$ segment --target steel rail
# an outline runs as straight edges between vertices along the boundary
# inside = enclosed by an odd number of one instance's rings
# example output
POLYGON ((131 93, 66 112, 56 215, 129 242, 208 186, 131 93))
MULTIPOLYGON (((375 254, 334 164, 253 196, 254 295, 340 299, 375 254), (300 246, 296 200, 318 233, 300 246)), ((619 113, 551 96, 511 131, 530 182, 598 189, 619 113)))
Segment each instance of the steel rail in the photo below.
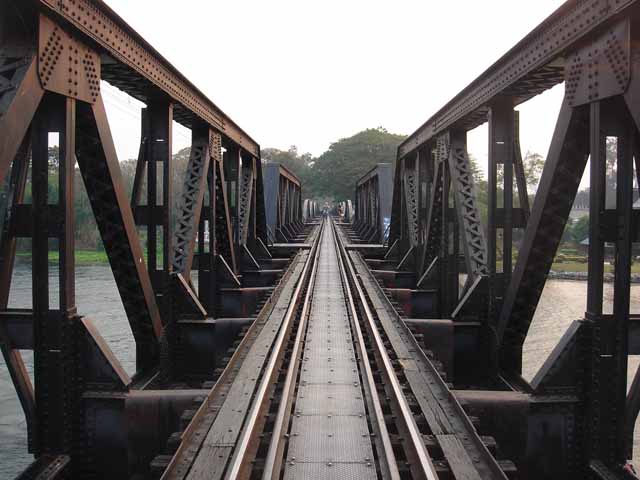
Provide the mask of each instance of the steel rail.
POLYGON ((637 8, 640 4, 640 0, 569 0, 450 101, 404 141, 398 148, 398 158, 403 158, 422 146, 441 133, 461 123, 467 131, 486 122, 486 112, 481 111, 492 101, 500 95, 509 94, 516 98, 516 105, 564 81, 564 69, 563 54, 579 45, 587 36, 601 29, 632 8, 637 8))
MULTIPOLYGON (((305 334, 312 291, 315 284, 320 251, 319 247, 315 259, 303 305, 301 316, 291 356, 291 361, 283 387, 282 399, 274 423, 271 440, 265 461, 262 478, 266 479, 279 478, 282 464, 282 458, 284 447, 283 434, 290 418, 296 384, 296 380, 301 361, 302 339, 305 334)), ((325 224, 323 220, 321 229, 325 228, 325 224)), ((323 234, 321 230, 318 239, 323 234)))
MULTIPOLYGON (((253 401, 253 405, 244 425, 240 440, 236 446, 231 462, 227 470, 226 479, 233 480, 240 478, 249 478, 252 465, 251 461, 259 443, 258 436, 260 432, 260 420, 263 419, 270 400, 267 394, 269 390, 279 372, 279 367, 284 355, 290 328, 295 320, 300 298, 305 286, 310 283, 312 272, 316 270, 319 255, 322 233, 325 226, 323 221, 318 230, 313 246, 295 290, 292 296, 292 300, 282 323, 269 360, 261 379, 260 385, 253 401), (251 444, 255 448, 250 448, 251 444)), ((306 308, 308 298, 308 294, 304 299, 306 308)))
MULTIPOLYGON (((203 442, 208 426, 204 431, 200 431, 202 426, 206 419, 214 400, 220 396, 224 387, 241 364, 243 352, 248 348, 247 344, 252 338, 255 331, 259 328, 257 319, 252 324, 240 344, 234 352, 222 373, 182 434, 181 439, 181 443, 163 474, 161 478, 166 479, 173 478, 177 475, 181 475, 179 463, 181 457, 190 449, 194 446, 190 444, 194 437, 199 437, 198 441, 203 442)), ((279 285, 272 295, 278 294, 279 285)), ((281 284, 286 281, 286 274, 281 281, 281 284)), ((305 269, 299 277, 302 278, 305 269)), ((309 261, 310 255, 306 261, 309 261)))
POLYGON ((359 316, 355 306, 355 302, 351 291, 349 279, 344 264, 341 247, 333 220, 330 221, 331 227, 337 253, 338 261, 345 292, 346 292, 351 320, 351 324, 357 340, 356 342, 358 347, 365 380, 365 388, 367 388, 374 418, 373 424, 379 439, 382 444, 384 456, 384 462, 382 466, 386 469, 387 478, 394 480, 399 479, 400 475, 387 427, 384 419, 384 415, 376 388, 362 331, 358 319, 359 316))
POLYGON ((410 465, 415 477, 430 480, 439 480, 435 467, 432 462, 421 433, 418 428, 413 414, 395 372, 390 358, 375 322, 364 292, 358 282, 358 278, 353 266, 350 261, 342 241, 338 239, 339 248, 347 266, 346 270, 357 295, 360 304, 364 313, 361 316, 372 338, 372 344, 380 361, 381 371, 392 392, 393 400, 399 408, 399 420, 408 437, 403 445, 410 448, 410 453, 416 460, 410 465))
MULTIPOLYGON (((473 460, 482 461, 493 478, 500 479, 507 479, 493 456, 486 447, 477 433, 473 424, 454 394, 449 388, 427 356, 404 321, 398 318, 399 328, 403 330, 404 338, 409 339, 411 349, 417 353, 419 362, 427 369, 423 372, 423 378, 427 376, 431 386, 434 390, 438 390, 434 396, 440 404, 448 403, 456 419, 461 421, 465 432, 460 432, 468 442, 468 446, 474 449, 478 456, 473 460)), ((354 255, 360 263, 363 269, 363 273, 355 273, 360 279, 364 275, 368 275, 373 292, 367 291, 376 295, 383 303, 381 307, 397 316, 397 312, 382 288, 359 255, 354 255)))

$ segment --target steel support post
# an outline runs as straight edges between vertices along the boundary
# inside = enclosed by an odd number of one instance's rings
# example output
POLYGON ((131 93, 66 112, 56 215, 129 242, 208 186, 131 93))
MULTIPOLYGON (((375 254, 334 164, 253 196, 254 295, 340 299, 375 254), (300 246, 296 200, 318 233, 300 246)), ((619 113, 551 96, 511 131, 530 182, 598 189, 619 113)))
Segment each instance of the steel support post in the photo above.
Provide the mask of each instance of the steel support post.
POLYGON ((431 197, 431 190, 433 179, 433 161, 432 154, 428 147, 424 147, 418 151, 419 175, 419 220, 418 243, 418 250, 416 253, 416 282, 424 271, 424 266, 422 262, 424 254, 426 237, 426 231, 428 227, 429 201, 431 197))
POLYGON ((439 241, 438 269, 440 278, 439 282, 440 302, 440 318, 450 318, 454 310, 458 298, 457 285, 457 279, 454 287, 452 280, 452 276, 451 272, 454 267, 452 264, 451 253, 452 246, 451 235, 455 234, 453 226, 451 213, 453 209, 450 204, 451 181, 451 177, 447 162, 450 145, 448 143, 447 148, 447 154, 443 159, 442 167, 443 171, 443 184, 441 193, 442 197, 441 203, 442 207, 440 212, 441 218, 441 234, 439 241))
POLYGON ((235 274, 239 273, 241 269, 241 257, 237 257, 240 253, 239 244, 240 229, 239 214, 240 204, 239 200, 241 177, 241 171, 242 161, 240 148, 235 145, 230 145, 224 144, 225 151, 223 155, 223 162, 224 178, 226 181, 226 189, 231 222, 233 247, 236 257, 237 264, 234 268, 235 274))
MULTIPOLYGON (((563 233, 582 177, 589 153, 588 145, 589 119, 587 106, 572 107, 566 98, 562 105, 536 196, 536 201, 528 223, 520 250, 517 263, 506 291, 497 329, 497 334, 501 352, 501 368, 517 373, 521 371, 522 347, 563 233)), ((490 246, 487 253, 491 255, 492 250, 490 246)))
POLYGON ((219 252, 218 240, 220 231, 225 231, 226 216, 219 226, 217 213, 219 208, 218 203, 218 174, 222 160, 222 137, 216 132, 211 132, 210 153, 210 159, 206 173, 206 192, 203 198, 204 204, 200 218, 198 230, 198 297, 210 316, 214 316, 216 311, 218 288, 216 274, 219 270, 217 265, 219 252), (204 242, 208 235, 208 247, 204 242))
POLYGON ((232 145, 222 144, 225 150, 223 154, 222 160, 218 165, 218 171, 216 177, 217 184, 215 189, 217 197, 216 202, 216 213, 217 221, 224 225, 224 229, 218 229, 218 245, 220 249, 220 253, 232 269, 234 274, 239 274, 239 261, 235 244, 236 220, 235 211, 237 203, 237 170, 239 158, 239 151, 237 147, 232 145))
MULTIPOLYGON (((521 222, 517 227, 525 229, 530 215, 530 206, 527 183, 524 167, 520 142, 520 112, 516 111, 514 113, 514 162, 513 169, 518 193, 519 207, 522 213, 521 222)), ((517 225, 514 221, 514 228, 517 225)))
POLYGON ((600 462, 610 469, 615 470, 626 463, 628 451, 625 417, 630 290, 631 246, 638 232, 632 231, 633 175, 633 152, 637 134, 635 126, 620 96, 591 103, 591 169, 589 247, 589 272, 586 319, 592 324, 593 336, 591 355, 591 379, 588 400, 589 438, 588 445, 589 462, 600 462), (613 315, 605 314, 603 310, 603 298, 605 242, 613 243, 615 250, 615 261, 613 315), (606 146, 608 137, 617 137, 616 156, 617 179, 615 208, 607 208, 606 196, 607 158, 606 146))
POLYGON ((170 274, 172 270, 171 260, 173 255, 172 240, 171 214, 173 197, 172 180, 172 136, 173 106, 168 100, 153 100, 143 112, 143 138, 148 139, 144 143, 147 168, 147 206, 142 208, 146 213, 144 220, 147 227, 147 262, 148 268, 156 294, 157 301, 163 316, 163 323, 169 322, 170 310, 168 303, 168 297, 170 290, 170 274), (161 250, 158 252, 158 229, 161 229, 161 250), (158 265, 158 256, 161 252, 161 266, 158 265), (162 174, 158 171, 160 166, 162 174))
POLYGON ((417 274, 415 268, 417 263, 415 260, 418 247, 419 225, 419 173, 418 168, 419 162, 416 154, 403 159, 403 177, 402 182, 404 194, 403 203, 405 214, 403 222, 404 226, 402 235, 406 238, 407 251, 396 269, 400 270, 407 270, 412 271, 417 274))
POLYGON ((136 359, 139 372, 147 372, 157 366, 158 352, 158 340, 162 334, 162 323, 148 271, 143 260, 143 250, 136 230, 132 211, 124 189, 122 178, 102 99, 98 98, 94 106, 78 102, 77 110, 76 156, 87 192, 114 276, 136 343, 136 359))
POLYGON ((76 402, 73 393, 76 388, 75 379, 73 321, 76 311, 75 300, 74 253, 73 177, 75 158, 75 100, 52 94, 48 94, 36 113, 32 125, 32 229, 34 361, 35 399, 37 407, 36 424, 36 455, 67 453, 72 445, 72 419, 76 402), (59 284, 59 305, 57 309, 51 306, 49 278, 49 243, 51 238, 57 238, 57 248, 60 255, 59 284), (49 177, 58 168, 59 180, 52 199, 49 194, 49 177), (57 158, 49 143, 51 133, 58 133, 59 147, 57 158))
MULTIPOLYGON (((192 142, 190 156, 184 180, 175 234, 174 250, 172 260, 173 272, 182 275, 189 283, 197 234, 204 202, 211 155, 210 148, 213 133, 206 127, 192 129, 192 142)), ((203 243, 206 238, 202 238, 203 243)))
POLYGON ((502 304, 505 288, 510 279, 512 270, 512 227, 513 193, 514 123, 513 99, 509 97, 498 98, 492 105, 489 114, 489 156, 488 179, 488 251, 489 283, 489 310, 491 319, 499 312, 502 304), (498 170, 501 165, 503 173, 503 181, 499 186, 498 177, 498 170), (498 255, 501 251, 502 268, 498 269, 498 255), (503 198, 499 198, 499 190, 502 190, 503 198))
POLYGON ((268 241, 265 196, 265 190, 263 168, 261 157, 256 157, 256 192, 255 196, 256 216, 256 238, 258 245, 258 250, 260 250, 263 258, 272 258, 267 246, 268 241))
POLYGON ((424 248, 420 265, 421 276, 417 286, 419 287, 439 268, 440 256, 440 245, 443 228, 442 219, 444 207, 444 198, 443 193, 445 176, 444 172, 446 167, 448 152, 448 146, 446 136, 438 137, 436 150, 433 156, 434 170, 430 196, 427 224, 425 235, 424 248))

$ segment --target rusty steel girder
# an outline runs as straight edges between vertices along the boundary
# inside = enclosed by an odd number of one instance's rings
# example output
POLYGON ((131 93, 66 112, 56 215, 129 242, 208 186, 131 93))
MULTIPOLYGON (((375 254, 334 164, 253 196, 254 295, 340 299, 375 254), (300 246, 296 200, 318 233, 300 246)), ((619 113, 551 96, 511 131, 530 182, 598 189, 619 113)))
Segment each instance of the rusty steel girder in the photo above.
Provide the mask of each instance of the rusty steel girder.
POLYGON ((271 163, 264 165, 264 180, 266 212, 266 223, 269 239, 272 243, 285 242, 283 243, 295 242, 303 226, 303 204, 300 179, 283 165, 271 163))
POLYGON ((388 238, 391 213, 391 197, 393 189, 393 173, 391 164, 379 164, 364 175, 356 182, 354 211, 355 215, 353 226, 361 238, 367 242, 383 244, 388 238))
MULTIPOLYGON (((640 372, 636 376, 627 397, 627 356, 638 351, 636 317, 629 309, 631 245, 637 241, 637 211, 632 208, 633 182, 640 164, 640 32, 638 25, 640 2, 632 0, 572 0, 561 7, 410 136, 398 149, 389 246, 384 255, 369 251, 368 263, 408 318, 407 322, 424 330, 425 337, 446 324, 443 344, 428 344, 442 356, 455 386, 466 388, 483 384, 482 402, 499 412, 504 405, 498 390, 527 395, 524 426, 528 434, 511 458, 518 458, 518 470, 533 478, 623 478, 623 468, 630 456, 634 426, 640 407, 640 372), (531 383, 521 378, 522 350, 589 157, 591 161, 589 271, 586 316, 573 324, 531 383), (530 206, 520 145, 518 105, 564 81, 565 95, 534 204, 530 206), (487 225, 481 223, 466 147, 466 132, 488 121, 489 125, 487 225), (617 188, 615 208, 605 203, 605 147, 607 137, 616 137, 617 188), (613 314, 604 313, 603 298, 605 241, 614 246, 615 256, 613 314), (416 304, 428 294, 436 300, 415 319, 416 304), (516 230, 521 230, 523 240, 516 245, 516 230), (546 465, 542 458, 555 459, 546 465)), ((516 437, 505 430, 501 441, 514 442, 516 437)), ((369 209, 378 198, 364 205, 369 209)))
MULTIPOLYGON (((8 184, 0 215, 0 347, 26 416, 30 450, 38 459, 24 475, 49 474, 51 478, 120 478, 149 474, 153 458, 166 448, 169 434, 180 429, 181 417, 225 365, 226 353, 243 329, 251 324, 289 259, 275 258, 268 247, 260 146, 101 1, 30 1, 0 3, 0 182, 8 184), (75 274, 74 204, 76 164, 82 178, 133 336, 136 350, 136 374, 130 378, 95 327, 76 307, 75 274), (131 198, 126 192, 100 89, 103 79, 144 103, 139 156, 131 198), (33 261, 33 309, 7 308, 18 238, 30 238, 33 261), (192 130, 191 153, 181 192, 173 191, 172 124, 174 119, 192 130), (49 239, 57 239, 59 296, 56 309, 49 279, 54 273, 49 262, 49 239), (20 350, 34 350, 35 381, 30 379, 20 350), (59 159, 50 165, 50 132, 59 133, 59 159), (58 175, 56 198, 48 193, 51 170, 58 175), (172 203, 179 194, 176 227, 172 219, 172 203), (193 270, 198 270, 198 288, 190 278, 193 270), (31 186, 32 203, 25 194, 31 186)), ((296 190, 290 189, 292 209, 284 209, 292 222, 301 216, 299 179, 296 190)))

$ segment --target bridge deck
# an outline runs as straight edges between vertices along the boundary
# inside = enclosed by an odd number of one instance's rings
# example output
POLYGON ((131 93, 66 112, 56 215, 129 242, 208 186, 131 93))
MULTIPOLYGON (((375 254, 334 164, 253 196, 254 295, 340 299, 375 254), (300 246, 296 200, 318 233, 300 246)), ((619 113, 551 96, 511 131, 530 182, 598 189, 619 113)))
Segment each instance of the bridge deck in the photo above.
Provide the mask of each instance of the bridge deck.
POLYGON ((351 478, 374 479, 425 478, 506 479, 506 469, 513 473, 510 463, 497 461, 486 446, 496 444, 493 439, 481 436, 389 300, 359 253, 345 249, 347 235, 329 219, 316 226, 308 239, 310 246, 299 251, 267 305, 241 343, 222 376, 210 392, 205 403, 182 436, 182 443, 164 474, 164 479, 239 478, 351 478))
POLYGON ((315 276, 298 389, 291 428, 284 478, 376 478, 376 470, 373 466, 373 454, 369 429, 347 307, 337 256, 336 246, 330 229, 324 229, 320 245, 317 271, 315 276))

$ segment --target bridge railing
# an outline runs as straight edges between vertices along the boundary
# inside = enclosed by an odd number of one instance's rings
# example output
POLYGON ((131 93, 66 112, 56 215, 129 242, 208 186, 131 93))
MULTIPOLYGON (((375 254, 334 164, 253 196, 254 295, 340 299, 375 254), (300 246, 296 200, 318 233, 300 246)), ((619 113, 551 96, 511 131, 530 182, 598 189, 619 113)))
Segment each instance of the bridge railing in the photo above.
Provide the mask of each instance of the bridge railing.
MULTIPOLYGON (((0 3, 0 183, 6 183, 7 207, 2 213, 0 245, 0 347, 26 416, 30 451, 40 458, 57 462, 78 478, 93 475, 121 478, 132 476, 136 467, 145 470, 163 441, 162 432, 141 428, 147 437, 133 448, 114 446, 140 425, 126 415, 131 404, 147 405, 147 413, 164 415, 178 410, 156 409, 149 405, 183 405, 187 396, 173 391, 211 378, 223 347, 215 324, 220 316, 249 317, 277 274, 269 249, 259 145, 101 0, 31 0, 0 3), (130 378, 91 322, 79 312, 75 301, 84 291, 75 287, 74 177, 79 168, 135 342, 137 372, 130 378), (137 168, 131 198, 126 192, 100 88, 103 80, 144 103, 137 168), (30 238, 33 270, 33 309, 7 308, 18 238, 30 238), (191 150, 181 192, 171 190, 173 121, 191 129, 191 150), (20 350, 34 350, 34 384, 30 379, 20 350), (59 134, 59 156, 52 164, 49 151, 50 132, 59 134), (53 269, 48 257, 50 239, 57 239, 58 273, 53 269), (49 283, 55 273, 60 287, 57 300, 49 283), (146 389, 150 394, 131 400, 133 390, 146 389), (177 212, 172 216, 173 199, 179 196, 177 212), (190 277, 197 270, 197 285, 190 277)), ((273 201, 281 201, 279 230, 300 220, 300 182, 295 178, 273 201)))
POLYGON ((585 432, 582 465, 603 465, 610 469, 627 461, 633 424, 640 406, 638 376, 627 400, 626 396, 627 356, 639 349, 628 337, 636 328, 629 304, 631 247, 638 240, 633 203, 633 182, 639 173, 640 100, 639 2, 634 0, 568 1, 421 126, 399 147, 395 174, 389 251, 385 260, 393 261, 397 270, 413 275, 416 295, 424 288, 438 296, 432 317, 479 324, 471 354, 456 350, 457 372, 483 371, 487 378, 503 375, 520 378, 523 346, 565 228, 588 158, 590 166, 589 276, 585 318, 565 336, 530 386, 537 394, 555 391, 572 392, 585 402, 585 432), (533 206, 530 208, 519 141, 518 105, 564 81, 564 98, 533 206), (467 146, 467 131, 488 122, 488 221, 482 223, 467 146), (613 209, 605 205, 606 137, 616 137, 617 204, 613 209), (604 314, 603 303, 605 242, 615 246, 613 315, 604 314), (515 246, 514 230, 524 229, 524 242, 515 246))
POLYGON ((300 231, 303 221, 303 205, 301 183, 300 179, 292 172, 284 166, 276 163, 268 163, 263 166, 264 172, 266 208, 266 222, 270 242, 275 243, 279 242, 288 243, 292 242, 300 231))
POLYGON ((393 188, 393 177, 392 164, 379 164, 361 177, 356 183, 354 209, 355 218, 353 228, 365 242, 380 244, 384 243, 391 217, 391 203, 393 188))

